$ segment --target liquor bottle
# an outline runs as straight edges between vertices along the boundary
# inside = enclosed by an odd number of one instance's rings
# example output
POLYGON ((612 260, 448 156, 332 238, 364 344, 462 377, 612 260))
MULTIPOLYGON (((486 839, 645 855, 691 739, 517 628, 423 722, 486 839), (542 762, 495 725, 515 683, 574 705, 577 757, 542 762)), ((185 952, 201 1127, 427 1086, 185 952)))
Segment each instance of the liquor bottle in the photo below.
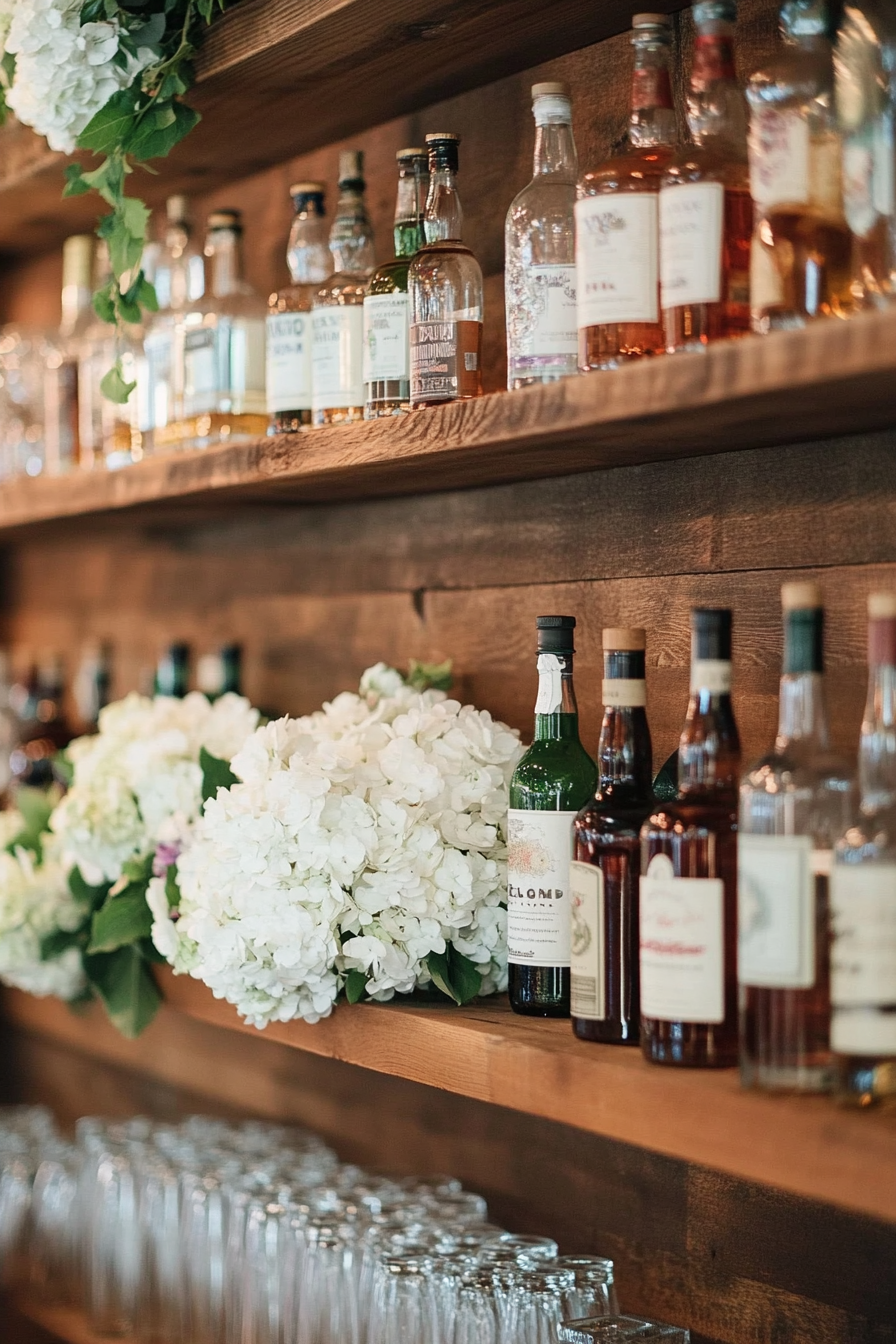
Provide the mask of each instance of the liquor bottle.
POLYGON ((72 734, 63 709, 64 680, 62 660, 54 655, 44 658, 30 673, 27 685, 27 696, 20 710, 21 728, 18 742, 11 755, 12 788, 24 787, 47 788, 56 781, 55 760, 57 755, 71 740, 72 734))
POLYGON ((189 684, 189 665, 190 655, 189 646, 182 642, 175 642, 168 647, 158 661, 155 676, 154 693, 157 695, 181 698, 187 696, 189 684))
POLYGON ((830 1045, 830 994, 828 886, 833 846, 848 824, 852 812, 853 792, 848 767, 834 758, 830 750, 823 684, 823 611, 820 591, 814 583, 794 582, 783 585, 784 651, 780 688, 778 732, 773 750, 751 768, 741 781, 738 844, 740 1030, 742 1083, 770 1090, 828 1091, 834 1078, 830 1045))
POLYGON ((749 157, 754 216, 751 275, 751 299, 754 329, 759 332, 802 325, 818 316, 847 316, 852 308, 851 277, 852 240, 843 210, 841 138, 835 120, 833 54, 828 34, 828 0, 785 0, 779 13, 784 50, 750 77, 746 90, 750 110, 749 157))
POLYGON ((72 693, 78 713, 81 730, 85 732, 95 732, 100 712, 109 703, 111 680, 111 651, 108 643, 92 640, 84 648, 81 660, 72 685, 72 693))
POLYGON ((178 323, 189 306, 202 299, 205 289, 205 267, 202 252, 195 241, 189 221, 186 196, 176 194, 166 201, 167 225, 163 244, 156 262, 153 279, 158 305, 158 312, 148 319, 144 341, 146 384, 145 396, 147 427, 144 431, 144 451, 166 451, 179 446, 178 434, 182 427, 178 414, 183 394, 178 378, 183 366, 175 357, 175 337, 178 323))
POLYGON ((532 384, 553 382, 577 372, 575 237, 575 190, 577 159, 571 121, 571 105, 568 87, 561 83, 539 83, 531 87, 536 133, 532 181, 513 199, 505 221, 505 297, 507 340, 508 386, 511 390, 532 384))
POLYGON ((672 157, 677 138, 670 74, 672 23, 666 15, 638 14, 633 19, 634 64, 628 137, 630 148, 583 176, 578 189, 576 212, 578 320, 578 361, 581 371, 616 367, 627 360, 665 353, 666 340, 660 309, 659 276, 659 191, 663 174, 672 157))
POLYGON ((214 653, 204 655, 197 661, 196 676, 197 687, 212 702, 228 693, 241 694, 241 671, 242 649, 239 644, 229 644, 214 653))
POLYGON ((329 240, 335 272, 315 296, 312 309, 312 400, 314 425, 341 424, 363 419, 365 401, 363 375, 363 304, 366 287, 375 264, 373 231, 364 197, 363 152, 347 151, 340 154, 339 169, 340 194, 329 240))
POLYGON ((661 296, 668 352, 703 349, 710 341, 747 335, 751 328, 749 277, 753 227, 748 168, 746 102, 735 75, 733 46, 736 0, 700 0, 691 10, 697 32, 687 105, 687 118, 693 142, 677 151, 664 174, 659 199, 661 296))
POLYGON ((364 356, 365 418, 372 419, 402 414, 410 409, 409 313, 408 276, 411 259, 424 244, 423 220, 429 184, 428 156, 420 148, 399 150, 397 157, 399 176, 394 229, 395 259, 378 267, 370 279, 364 299, 364 356))
POLYGON ((678 797, 652 813, 641 830, 640 931, 641 1041, 645 1057, 652 1062, 675 1065, 713 1067, 738 1063, 737 931, 737 815, 740 744, 731 704, 731 611, 697 608, 691 612, 692 650, 689 707, 678 750, 678 797))
POLYGON ((312 369, 311 312, 314 298, 322 283, 332 274, 333 260, 327 239, 324 215, 324 185, 319 182, 299 182, 289 188, 294 210, 287 251, 287 260, 292 284, 271 294, 268 307, 266 347, 267 357, 266 373, 267 405, 270 418, 269 433, 291 433, 307 430, 312 424, 312 369))
POLYGON ((836 844, 830 891, 833 939, 831 961, 831 1044, 837 1058, 839 1091, 845 1098, 864 1105, 896 1093, 896 593, 872 593, 868 600, 868 646, 869 680, 859 748, 860 813, 836 844))
POLYGON ((483 281, 480 266, 470 249, 462 243, 463 214, 456 184, 459 136, 449 133, 427 134, 430 180, 424 225, 426 244, 412 261, 409 273, 411 385, 411 406, 420 407, 481 396, 481 354, 483 307, 483 281))
MULTIPOLYGON (((125 383, 136 382, 138 357, 142 354, 142 330, 137 325, 119 329, 93 315, 78 343, 78 397, 79 465, 87 469, 103 468, 116 469, 141 459, 143 452, 137 400, 133 393, 126 403, 118 404, 105 397, 101 388, 102 380, 119 359, 125 383)), ((95 248, 93 289, 102 289, 112 276, 107 244, 101 242, 95 248)))
POLYGON ((95 240, 92 235, 72 235, 63 244, 63 282, 61 300, 62 314, 58 338, 51 343, 46 364, 45 387, 45 441, 46 469, 49 474, 63 474, 79 463, 78 411, 78 352, 81 339, 93 320, 91 283, 95 240))
POLYGON ((603 630, 603 718, 597 756, 598 780, 596 794, 580 811, 574 823, 574 860, 571 866, 571 1011, 574 1033, 584 1040, 637 1045, 640 1021, 638 892, 640 873, 640 828, 652 809, 652 747, 646 712, 645 630, 613 628, 603 630))
POLYGON ((598 771, 579 740, 578 715, 573 684, 573 631, 577 622, 572 616, 542 616, 537 618, 539 687, 535 708, 535 739, 518 764, 511 779, 508 830, 508 948, 510 1005, 517 1014, 564 1018, 570 1011, 570 917, 569 883, 572 854, 572 824, 580 808, 594 791, 598 771))

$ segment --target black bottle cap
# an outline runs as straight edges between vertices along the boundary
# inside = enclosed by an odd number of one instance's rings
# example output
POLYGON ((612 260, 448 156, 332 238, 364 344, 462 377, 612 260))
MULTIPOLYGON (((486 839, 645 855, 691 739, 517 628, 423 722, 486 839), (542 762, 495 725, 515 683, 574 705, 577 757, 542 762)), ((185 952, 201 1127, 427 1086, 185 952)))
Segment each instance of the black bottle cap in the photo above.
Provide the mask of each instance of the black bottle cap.
POLYGON ((576 618, 571 616, 548 615, 536 617, 538 653, 574 654, 574 644, 573 631, 576 625, 576 618))
POLYGON ((692 658, 696 660, 715 661, 731 661, 731 649, 732 615, 731 609, 703 608, 693 608, 691 614, 692 646, 692 658))
POLYGON ((460 136, 454 133, 431 133, 426 135, 425 140, 429 158, 431 170, 446 169, 457 172, 459 164, 458 148, 460 140, 460 136))

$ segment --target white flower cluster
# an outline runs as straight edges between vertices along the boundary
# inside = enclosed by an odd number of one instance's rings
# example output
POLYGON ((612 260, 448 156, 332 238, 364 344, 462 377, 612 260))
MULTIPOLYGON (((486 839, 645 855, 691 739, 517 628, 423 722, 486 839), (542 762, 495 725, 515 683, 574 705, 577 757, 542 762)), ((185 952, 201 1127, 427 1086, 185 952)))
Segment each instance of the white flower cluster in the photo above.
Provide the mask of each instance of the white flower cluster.
POLYGON ((181 895, 176 924, 169 920, 160 882, 149 896, 158 919, 153 937, 176 969, 201 979, 256 1026, 301 1017, 313 1023, 330 1013, 348 971, 362 971, 368 994, 380 1000, 431 982, 425 958, 450 944, 478 967, 486 993, 506 984, 506 820, 509 780, 521 750, 518 734, 489 715, 432 691, 416 693, 397 673, 381 664, 366 673, 358 695, 345 693, 304 719, 285 718, 257 730, 230 764, 240 782, 211 799, 177 868, 181 895))
POLYGON ((6 848, 23 828, 23 818, 15 811, 0 814, 0 901, 0 981, 38 996, 53 995, 70 1001, 85 987, 80 954, 75 947, 48 961, 40 960, 41 939, 52 932, 76 930, 84 915, 70 893, 65 869, 51 847, 45 851, 43 862, 38 865, 28 850, 17 848, 10 854, 6 848))

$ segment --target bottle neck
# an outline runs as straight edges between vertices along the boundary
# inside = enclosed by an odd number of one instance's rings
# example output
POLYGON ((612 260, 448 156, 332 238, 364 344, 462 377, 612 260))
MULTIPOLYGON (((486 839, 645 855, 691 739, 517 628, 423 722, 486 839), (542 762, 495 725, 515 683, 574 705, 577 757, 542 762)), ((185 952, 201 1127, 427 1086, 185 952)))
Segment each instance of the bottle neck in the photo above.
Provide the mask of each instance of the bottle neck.
POLYGON ((319 284, 326 280, 332 272, 333 261, 330 247, 328 243, 325 221, 322 215, 312 211, 300 211, 295 216, 291 228, 287 254, 287 262, 293 284, 319 284))
POLYGON ((533 177, 550 176, 562 182, 575 183, 578 173, 578 163, 571 122, 549 121, 544 123, 536 122, 536 132, 533 165, 533 177))
POLYGON ((713 660, 694 660, 691 669, 691 690, 685 725, 679 742, 679 791, 684 796, 696 794, 736 792, 740 771, 740 744, 730 697, 731 661, 713 660))
POLYGON ((604 710, 597 756, 599 779, 597 791, 600 798, 650 799, 652 790, 652 749, 646 713, 645 655, 643 651, 612 650, 604 652, 604 676, 602 686, 604 710))
POLYGON ((366 208, 363 185, 348 184, 343 187, 337 206, 337 211, 330 234, 329 246, 336 272, 354 274, 368 274, 375 266, 372 225, 366 208))
POLYGON ((823 664, 823 639, 824 613, 821 607, 786 610, 784 620, 784 653, 779 695, 779 715, 776 751, 791 750, 825 751, 830 747, 824 697, 823 664))
POLYGON ((234 231, 228 230, 216 230, 210 237, 205 249, 210 265, 210 289, 213 297, 222 298, 240 291, 243 285, 242 274, 242 252, 240 236, 234 231))
POLYGON ((429 182, 428 172, 403 169, 399 177, 393 235, 396 258, 410 258, 425 244, 424 219, 429 182))
POLYGON ((634 147, 646 147, 674 144, 677 137, 670 71, 670 50, 667 43, 654 40, 642 41, 635 39, 635 62, 633 71, 631 109, 629 124, 629 137, 634 147))
POLYGON ((687 101, 687 120, 692 137, 699 145, 708 140, 723 142, 737 157, 746 158, 747 115, 745 98, 738 84, 735 70, 733 24, 717 21, 696 33, 690 86, 687 101))
POLYGON ((443 241, 460 241, 462 237, 463 213, 456 185, 456 174, 453 169, 445 167, 434 168, 431 176, 425 216, 425 235, 428 243, 443 241))
POLYGON ((573 657, 571 653, 562 654, 540 653, 537 661, 539 685, 535 708, 535 741, 570 739, 578 740, 578 714, 573 681, 573 657))

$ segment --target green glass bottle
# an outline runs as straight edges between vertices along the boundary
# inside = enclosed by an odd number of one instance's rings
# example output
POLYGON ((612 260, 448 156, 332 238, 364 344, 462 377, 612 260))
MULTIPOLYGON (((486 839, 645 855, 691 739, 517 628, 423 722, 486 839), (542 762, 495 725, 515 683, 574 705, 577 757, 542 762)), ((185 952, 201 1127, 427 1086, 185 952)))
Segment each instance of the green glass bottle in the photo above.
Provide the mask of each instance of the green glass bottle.
POLYGON ((578 811, 595 791, 598 770, 580 742, 573 679, 573 631, 577 621, 571 616, 542 616, 537 618, 539 690, 535 708, 535 739, 519 763, 511 779, 508 833, 508 906, 509 998, 515 1013, 549 1017, 570 1016, 570 930, 569 867, 572 856, 572 823, 578 811))

